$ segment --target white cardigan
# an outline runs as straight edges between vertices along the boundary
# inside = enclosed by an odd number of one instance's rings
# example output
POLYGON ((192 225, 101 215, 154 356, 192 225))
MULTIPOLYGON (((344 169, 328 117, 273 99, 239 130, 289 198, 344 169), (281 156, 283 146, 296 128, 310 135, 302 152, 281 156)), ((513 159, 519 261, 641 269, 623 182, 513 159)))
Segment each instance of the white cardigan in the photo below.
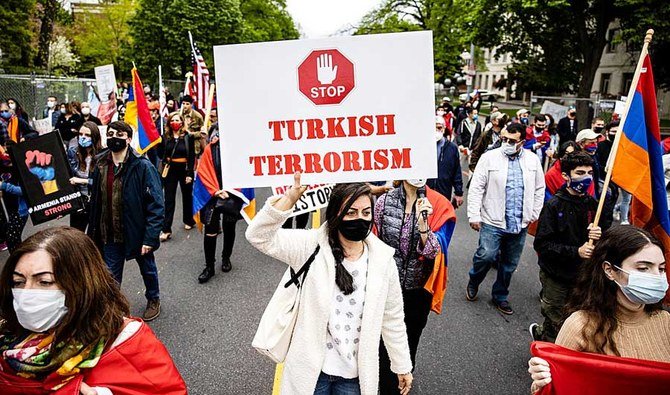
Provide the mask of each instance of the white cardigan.
MULTIPOLYGON (((501 147, 484 153, 478 162, 472 177, 468 196, 467 213, 470 223, 477 222, 482 222, 502 229, 506 228, 505 212, 506 206, 506 190, 509 158, 503 153, 501 147)), ((545 194, 545 186, 544 173, 538 156, 525 149, 519 158, 522 171, 524 188, 523 199, 522 227, 526 228, 530 223, 537 220, 543 206, 545 194)))
MULTIPOLYGON (((282 225, 293 210, 282 212, 271 206, 278 198, 270 197, 263 208, 250 224, 246 232, 246 237, 250 243, 263 253, 288 264, 296 271, 303 265, 319 244, 320 249, 307 275, 301 295, 300 307, 295 329, 285 362, 281 388, 281 393, 287 395, 313 395, 325 358, 327 327, 332 306, 332 297, 335 286, 335 261, 328 241, 326 224, 315 230, 304 230, 282 229, 282 225)), ((401 374, 410 372, 412 368, 404 320, 403 301, 397 268, 393 258, 394 250, 371 233, 365 240, 369 249, 368 274, 358 356, 359 380, 362 395, 377 395, 379 376, 379 345, 381 335, 391 360, 391 371, 401 374)))

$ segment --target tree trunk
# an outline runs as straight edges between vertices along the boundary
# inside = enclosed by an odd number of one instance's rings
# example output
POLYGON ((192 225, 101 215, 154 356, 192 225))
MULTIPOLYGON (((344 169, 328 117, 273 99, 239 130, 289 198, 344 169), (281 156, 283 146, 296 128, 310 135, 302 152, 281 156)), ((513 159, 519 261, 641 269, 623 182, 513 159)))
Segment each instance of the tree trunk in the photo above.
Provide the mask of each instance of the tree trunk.
MULTIPOLYGON (((599 45, 594 43, 591 47, 587 47, 584 53, 584 63, 581 71, 580 80, 577 91, 577 96, 581 98, 589 98, 592 90, 592 86, 595 79, 596 72, 599 67, 602 54, 603 53, 605 44, 599 45)), ((590 120, 589 101, 577 101, 577 115, 578 123, 581 129, 590 127, 590 120)))
POLYGON ((38 44, 38 53, 34 64, 39 67, 48 67, 49 51, 49 45, 52 40, 54 24, 58 10, 59 5, 58 0, 45 0, 41 3, 43 8, 42 12, 38 44))

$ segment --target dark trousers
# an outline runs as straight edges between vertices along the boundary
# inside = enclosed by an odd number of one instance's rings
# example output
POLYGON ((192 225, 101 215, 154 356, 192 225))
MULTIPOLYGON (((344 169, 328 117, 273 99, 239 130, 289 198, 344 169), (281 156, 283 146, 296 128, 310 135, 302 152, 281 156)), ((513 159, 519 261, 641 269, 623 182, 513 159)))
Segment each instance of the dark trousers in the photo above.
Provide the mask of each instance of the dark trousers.
POLYGON ((70 226, 85 232, 88 225, 89 219, 89 205, 90 204, 86 203, 82 211, 75 212, 70 214, 70 226))
POLYGON ((294 221, 296 225, 296 229, 306 229, 309 219, 309 213, 302 213, 304 214, 296 215, 298 216, 288 218, 282 226, 282 228, 287 229, 293 229, 293 225, 294 221))
POLYGON ((224 218, 223 220, 221 219, 222 215, 220 208, 213 208, 212 217, 208 224, 205 225, 204 230, 204 248, 206 265, 213 267, 216 260, 216 247, 218 234, 223 233, 223 242, 222 259, 229 259, 232 255, 233 248, 235 240, 236 225, 237 221, 228 221, 224 218))
POLYGON ((163 180, 165 204, 165 217, 163 227, 163 233, 172 233, 171 226, 172 226, 175 209, 176 193, 178 184, 181 190, 182 199, 183 219, 184 224, 194 226, 195 222, 193 218, 192 207, 192 192, 193 182, 186 184, 186 164, 180 163, 171 163, 167 176, 163 180))
MULTIPOLYGON (((403 290, 403 300, 405 317, 404 321, 406 326, 412 366, 415 367, 416 355, 421 335, 427 323, 432 297, 430 293, 422 289, 403 290)), ((409 373, 407 372, 392 372, 390 366, 390 358, 382 340, 380 344, 379 356, 380 360, 379 389, 381 395, 394 395, 399 394, 397 373, 409 373)))
MULTIPOLYGON (((135 258, 138 264, 143 280, 145 287, 145 297, 149 300, 159 299, 159 282, 156 263, 153 252, 143 255, 139 255, 135 258)), ((103 246, 103 258, 114 278, 120 287, 122 280, 124 265, 126 260, 125 251, 125 247, 123 243, 108 243, 103 246)))
POLYGON ((541 335, 541 340, 549 342, 555 342, 557 336, 563 321, 563 310, 567 303, 568 296, 571 290, 571 287, 550 277, 546 272, 540 269, 539 276, 542 287, 540 295, 541 313, 544 317, 544 321, 539 331, 541 335))

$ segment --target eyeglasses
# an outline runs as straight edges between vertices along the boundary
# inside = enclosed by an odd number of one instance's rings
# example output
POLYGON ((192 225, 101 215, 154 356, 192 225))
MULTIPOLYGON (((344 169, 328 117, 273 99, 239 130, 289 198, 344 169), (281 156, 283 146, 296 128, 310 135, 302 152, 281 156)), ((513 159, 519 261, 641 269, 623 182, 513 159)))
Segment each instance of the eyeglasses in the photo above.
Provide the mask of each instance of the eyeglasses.
POLYGON ((519 140, 511 139, 507 137, 501 137, 502 144, 503 143, 507 143, 516 145, 517 144, 521 141, 519 140))
POLYGON ((108 130, 106 134, 107 137, 110 138, 115 137, 115 136, 119 138, 127 138, 127 132, 121 131, 116 131, 116 134, 114 130, 108 130))

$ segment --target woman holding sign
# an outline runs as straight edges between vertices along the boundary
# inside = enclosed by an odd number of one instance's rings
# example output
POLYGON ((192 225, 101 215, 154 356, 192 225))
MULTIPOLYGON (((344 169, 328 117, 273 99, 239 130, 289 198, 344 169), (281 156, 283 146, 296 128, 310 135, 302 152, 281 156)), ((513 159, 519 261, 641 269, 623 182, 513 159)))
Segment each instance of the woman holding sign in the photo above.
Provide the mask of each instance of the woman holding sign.
MULTIPOLYGON (((647 231, 627 225, 610 228, 596 246, 591 259, 583 265, 576 285, 566 310, 571 313, 562 326, 556 340, 557 345, 578 351, 665 362, 670 362, 670 314, 662 309, 661 302, 668 288, 663 245, 647 231)), ((552 381, 549 363, 542 358, 534 357, 529 360, 529 372, 533 380, 531 391, 535 393, 552 381)))
POLYGON ((353 394, 374 395, 378 394, 379 343, 382 336, 392 362, 392 369, 397 375, 402 395, 409 393, 412 385, 412 367, 403 316, 402 295, 392 250, 371 233, 373 200, 369 186, 363 183, 339 184, 334 187, 326 212, 327 222, 317 230, 302 230, 282 229, 282 225, 291 214, 294 206, 307 188, 300 185, 300 174, 296 173, 293 187, 282 196, 270 198, 248 227, 246 236, 250 243, 264 253, 286 263, 295 271, 299 271, 311 255, 315 257, 303 282, 296 325, 285 360, 281 394, 353 394))

